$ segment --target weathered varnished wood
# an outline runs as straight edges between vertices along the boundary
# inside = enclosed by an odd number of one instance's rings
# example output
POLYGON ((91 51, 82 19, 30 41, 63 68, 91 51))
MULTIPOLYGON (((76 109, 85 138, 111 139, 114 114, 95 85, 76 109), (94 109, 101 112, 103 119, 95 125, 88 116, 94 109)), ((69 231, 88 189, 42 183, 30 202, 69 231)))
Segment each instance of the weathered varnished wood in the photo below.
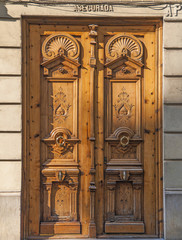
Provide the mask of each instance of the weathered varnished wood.
MULTIPOLYGON (((75 238, 86 236, 94 237, 105 233, 116 234, 143 234, 143 236, 162 236, 162 184, 160 179, 162 175, 161 140, 161 65, 159 40, 161 40, 161 28, 159 20, 146 20, 144 27, 142 19, 138 20, 117 18, 110 21, 102 19, 78 19, 73 22, 68 17, 57 23, 58 19, 52 18, 47 26, 48 20, 42 20, 42 25, 31 25, 30 37, 24 45, 25 51, 30 39, 30 50, 27 50, 27 61, 28 65, 24 62, 24 68, 30 77, 23 76, 31 88, 26 88, 28 96, 26 102, 24 99, 24 120, 31 123, 25 129, 27 133, 24 137, 27 141, 26 148, 24 145, 24 176, 23 180, 27 187, 23 194, 24 209, 22 219, 28 218, 27 224, 24 219, 24 236, 33 235, 38 239, 41 234, 70 237, 67 234, 75 238), (138 39, 144 48, 143 60, 125 56, 113 62, 106 60, 105 48, 110 39, 124 34, 138 39), (42 44, 52 34, 62 36, 71 36, 79 42, 80 51, 78 59, 63 52, 55 58, 46 59, 45 54, 39 56, 42 44), (89 36, 90 30, 87 26, 91 24, 98 24, 97 37, 97 44, 93 44, 94 36, 89 36), (123 120, 122 113, 128 116, 123 120), (128 96, 123 102, 122 96, 128 96), (58 105, 62 101, 62 108, 58 105), (68 112, 63 114, 63 109, 68 112), (30 148, 30 154, 26 151, 30 148), (31 207, 26 210, 27 205, 31 207)), ((37 19, 28 18, 24 23, 36 23, 37 19)))
POLYGON ((36 64, 40 62, 40 55, 36 54, 36 53, 40 47, 40 43, 38 39, 40 39, 39 31, 38 30, 38 26, 33 26, 30 31, 30 78, 31 80, 29 86, 29 99, 30 103, 29 108, 29 117, 30 125, 29 132, 30 130, 29 141, 29 154, 28 171, 29 181, 28 185, 29 191, 29 214, 28 218, 29 224, 29 235, 38 235, 39 233, 40 206, 40 181, 37 180, 40 179, 40 170, 41 166, 40 157, 40 130, 40 122, 40 100, 41 102, 40 95, 40 67, 36 64))
POLYGON ((91 180, 89 190, 90 188, 90 218, 89 233, 89 237, 92 238, 96 237, 95 213, 95 193, 96 189, 95 182, 95 135, 95 78, 96 76, 95 71, 97 64, 96 54, 97 46, 97 30, 98 26, 93 24, 91 24, 90 26, 89 24, 90 33, 89 31, 90 43, 90 93, 90 137, 91 159, 91 166, 90 170, 91 180))

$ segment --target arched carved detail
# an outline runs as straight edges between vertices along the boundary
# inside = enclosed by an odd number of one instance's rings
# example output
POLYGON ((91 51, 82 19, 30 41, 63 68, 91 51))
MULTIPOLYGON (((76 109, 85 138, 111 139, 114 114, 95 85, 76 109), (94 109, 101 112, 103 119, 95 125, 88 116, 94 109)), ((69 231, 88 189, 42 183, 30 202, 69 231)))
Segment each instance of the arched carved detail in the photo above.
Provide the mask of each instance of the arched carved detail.
POLYGON ((125 134, 129 136, 131 139, 134 135, 134 133, 132 129, 125 127, 120 127, 116 129, 110 137, 112 138, 119 139, 122 134, 125 135, 125 134))
POLYGON ((122 153, 125 153, 131 151, 133 151, 135 147, 143 141, 141 137, 135 134, 133 130, 129 128, 125 127, 119 127, 107 138, 105 139, 112 145, 116 145, 117 152, 118 151, 122 153))
POLYGON ((137 38, 132 35, 131 35, 118 34, 110 38, 106 45, 105 49, 107 61, 111 61, 118 58, 122 56, 127 56, 135 60, 140 60, 140 62, 143 55, 143 47, 141 43, 137 38))
POLYGON ((78 139, 71 134, 70 130, 69 130, 65 128, 58 127, 54 129, 53 129, 50 134, 50 137, 42 139, 47 144, 52 147, 52 152, 55 153, 59 155, 63 155, 69 151, 73 152, 74 143, 75 145, 78 141, 79 143, 79 139, 78 139))
POLYGON ((44 60, 49 60, 59 55, 63 55, 73 60, 73 59, 77 59, 80 53, 80 48, 78 43, 76 39, 69 34, 65 33, 57 33, 51 35, 44 40, 42 47, 42 53, 44 60))

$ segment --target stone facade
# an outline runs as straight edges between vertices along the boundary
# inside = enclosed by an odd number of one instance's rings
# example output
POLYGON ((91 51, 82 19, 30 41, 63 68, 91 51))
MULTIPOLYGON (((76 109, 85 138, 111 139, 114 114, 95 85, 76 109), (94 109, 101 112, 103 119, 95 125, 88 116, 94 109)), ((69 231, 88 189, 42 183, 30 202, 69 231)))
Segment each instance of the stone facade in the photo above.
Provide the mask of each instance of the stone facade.
POLYGON ((24 4, 20 1, 14 4, 7 1, 0 3, 0 27, 1 31, 0 44, 0 143, 0 214, 0 239, 5 240, 20 240, 20 220, 21 178, 22 141, 21 94, 21 64, 22 60, 21 53, 21 17, 26 15, 33 16, 106 16, 133 17, 159 17, 163 18, 163 93, 164 115, 163 113, 164 139, 163 155, 164 165, 164 204, 165 208, 164 213, 165 239, 168 240, 182 239, 182 173, 182 149, 181 145, 182 141, 182 46, 182 6, 175 1, 174 4, 160 3, 156 6, 143 3, 138 6, 131 2, 130 7, 128 2, 124 5, 119 3, 126 1, 118 1, 118 5, 113 5, 113 11, 105 12, 88 12, 82 9, 78 11, 73 3, 68 4, 62 3, 50 5, 28 3, 24 4))

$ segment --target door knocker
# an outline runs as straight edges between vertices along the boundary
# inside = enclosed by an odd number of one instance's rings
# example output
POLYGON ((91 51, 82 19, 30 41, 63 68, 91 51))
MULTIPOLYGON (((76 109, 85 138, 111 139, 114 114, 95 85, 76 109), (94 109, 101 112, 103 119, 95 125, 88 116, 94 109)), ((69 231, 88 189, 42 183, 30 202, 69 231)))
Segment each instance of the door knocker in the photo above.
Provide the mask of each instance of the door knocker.
POLYGON ((120 145, 121 143, 122 147, 126 147, 129 143, 129 139, 130 141, 129 136, 122 136, 120 139, 120 145))
POLYGON ((58 136, 56 139, 56 144, 61 147, 64 147, 66 141, 64 137, 62 136, 58 136))

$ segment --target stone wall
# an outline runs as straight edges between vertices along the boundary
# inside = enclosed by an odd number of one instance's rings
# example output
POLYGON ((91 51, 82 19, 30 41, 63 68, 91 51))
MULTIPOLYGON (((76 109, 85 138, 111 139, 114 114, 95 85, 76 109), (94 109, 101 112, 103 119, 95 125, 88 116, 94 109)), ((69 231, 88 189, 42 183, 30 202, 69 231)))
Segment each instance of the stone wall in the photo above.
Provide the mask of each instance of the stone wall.
POLYGON ((21 141, 22 133, 21 102, 21 36, 21 16, 29 15, 50 16, 98 16, 143 17, 163 17, 164 23, 163 55, 164 59, 163 64, 164 68, 163 87, 164 115, 163 121, 164 131, 164 194, 165 218, 165 239, 182 239, 182 173, 182 149, 181 145, 182 141, 182 11, 180 5, 166 5, 166 4, 150 7, 149 6, 143 7, 115 5, 113 7, 114 11, 106 13, 104 12, 74 12, 75 8, 73 4, 68 4, 48 6, 30 3, 26 5, 0 2, 0 27, 1 31, 0 42, 0 144, 0 218, 0 239, 5 240, 20 240, 20 210, 21 188, 21 173, 22 145, 21 141))
POLYGON ((166 226, 165 224, 166 239, 182 239, 182 179, 181 170, 182 172, 182 150, 181 146, 182 142, 182 68, 182 64, 181 60, 182 56, 182 19, 177 18, 176 20, 169 21, 173 19, 165 19, 164 24, 164 80, 163 84, 164 94, 164 177, 165 199, 165 216, 166 226))

